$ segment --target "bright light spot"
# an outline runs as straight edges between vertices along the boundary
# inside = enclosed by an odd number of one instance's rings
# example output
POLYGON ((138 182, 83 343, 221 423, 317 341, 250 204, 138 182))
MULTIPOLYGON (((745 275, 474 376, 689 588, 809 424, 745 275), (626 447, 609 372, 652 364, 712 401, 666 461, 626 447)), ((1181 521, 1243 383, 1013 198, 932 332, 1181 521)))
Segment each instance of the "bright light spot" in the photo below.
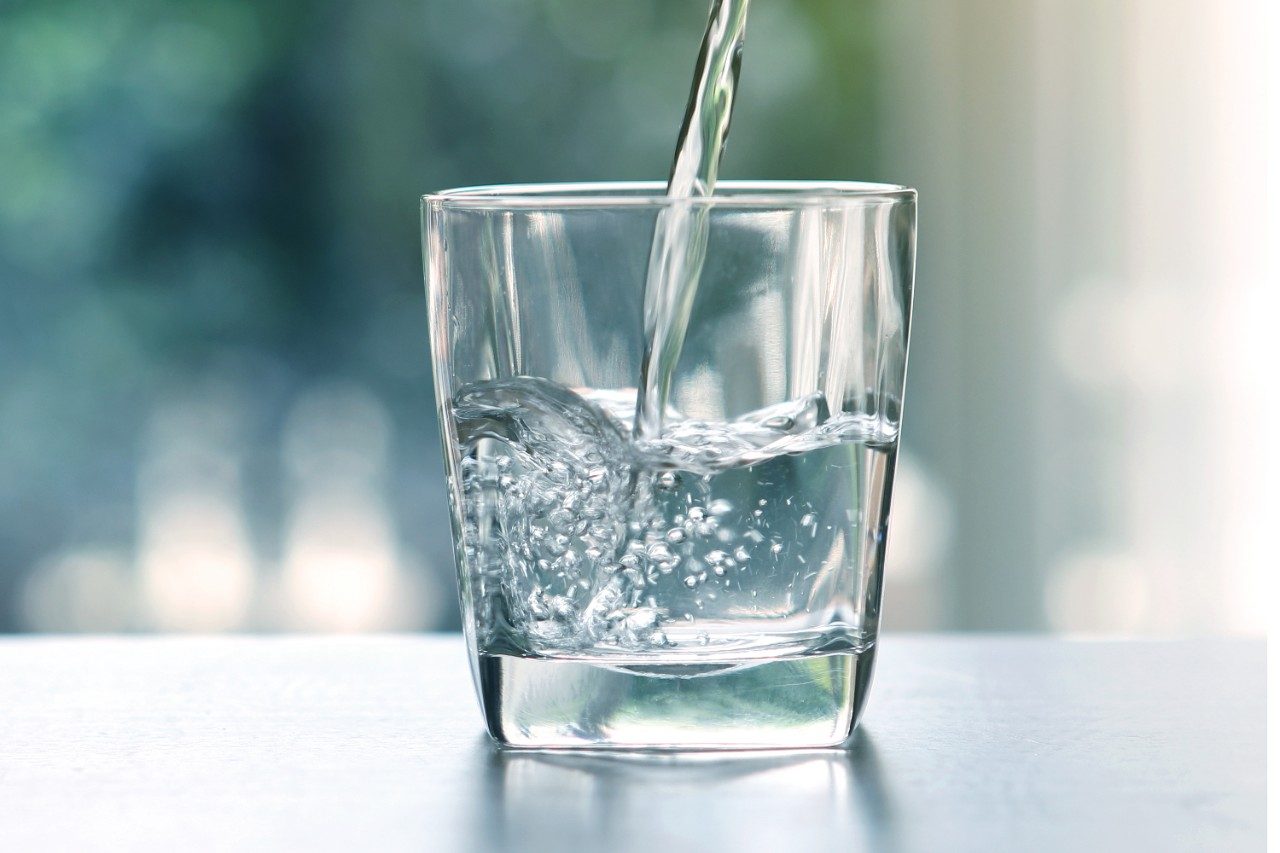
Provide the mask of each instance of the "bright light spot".
POLYGON ((300 500, 291 522, 281 582, 289 626, 309 630, 358 631, 414 626, 420 623, 425 604, 421 584, 413 583, 409 574, 400 570, 399 556, 385 516, 385 507, 369 493, 352 492, 344 495, 324 492, 300 500))
POLYGON ((86 550, 70 550, 52 556, 35 567, 21 591, 21 614, 26 627, 33 631, 66 632, 115 632, 134 627, 134 589, 129 564, 123 556, 108 551, 86 550))
POLYGON ((393 427, 388 413, 379 401, 359 386, 333 383, 312 390, 297 402, 285 428, 284 440, 292 505, 286 529, 280 588, 283 620, 291 627, 309 630, 357 631, 419 626, 423 620, 429 599, 421 573, 405 570, 407 561, 398 546, 386 496, 387 463, 393 427))
POLYGON ((140 554, 140 565, 144 596, 155 626, 162 630, 199 631, 224 631, 240 627, 245 621, 254 586, 253 560, 239 506, 212 490, 203 493, 193 484, 161 495, 145 511, 140 554))
POLYGON ((254 558, 240 501, 242 429, 237 399, 224 388, 214 387, 197 396, 162 407, 152 419, 139 472, 139 567, 143 595, 153 626, 162 630, 197 631, 226 631, 245 625, 255 585, 254 558))

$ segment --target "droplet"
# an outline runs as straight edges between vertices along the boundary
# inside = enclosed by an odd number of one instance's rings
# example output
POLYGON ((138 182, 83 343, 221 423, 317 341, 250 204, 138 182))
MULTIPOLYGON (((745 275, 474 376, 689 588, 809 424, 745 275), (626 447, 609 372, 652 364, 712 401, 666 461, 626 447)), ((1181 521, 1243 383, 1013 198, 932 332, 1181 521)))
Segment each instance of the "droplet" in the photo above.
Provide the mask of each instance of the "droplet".
POLYGON ((699 582, 697 576, 691 575, 684 578, 684 585, 689 588, 692 589, 697 587, 699 582))
POLYGON ((681 528, 677 527, 669 530, 666 535, 668 541, 678 544, 685 541, 687 537, 686 532, 681 528))
POLYGON ((713 515, 720 516, 728 514, 732 511, 732 505, 728 500, 722 499, 715 499, 708 506, 709 512, 713 515))
POLYGON ((800 520, 800 525, 806 527, 815 523, 815 515, 812 513, 806 513, 800 520))
POLYGON ((745 547, 740 546, 734 550, 734 558, 739 561, 745 561, 749 559, 749 554, 745 547))
POLYGON ((783 549, 782 543, 778 542, 774 542, 770 547, 771 552, 776 555, 780 553, 783 549))

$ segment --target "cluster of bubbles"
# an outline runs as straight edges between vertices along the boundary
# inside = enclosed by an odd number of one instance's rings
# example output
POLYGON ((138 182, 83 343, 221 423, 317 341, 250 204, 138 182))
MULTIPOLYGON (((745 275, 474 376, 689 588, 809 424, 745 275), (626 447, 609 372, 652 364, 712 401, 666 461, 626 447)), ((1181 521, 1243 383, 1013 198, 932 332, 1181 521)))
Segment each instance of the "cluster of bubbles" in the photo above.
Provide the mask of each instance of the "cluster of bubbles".
MULTIPOLYGON (((764 429, 759 418, 753 425, 719 424, 715 430, 689 421, 664 439, 665 447, 636 447, 606 396, 597 404, 545 380, 523 378, 473 385, 455 397, 455 420, 463 453, 460 468, 464 557, 476 589, 481 630, 509 627, 511 636, 535 652, 611 647, 632 650, 675 646, 665 627, 672 621, 693 622, 696 613, 735 583, 747 595, 739 574, 754 561, 781 559, 785 547, 781 539, 766 536, 768 500, 763 497, 744 507, 712 494, 713 473, 743 454, 743 436, 764 429), (685 458, 696 451, 703 463, 699 470, 685 458)), ((814 428, 811 401, 787 415, 767 411, 775 435, 798 424, 814 428)), ((753 436, 752 448, 766 443, 753 436)))

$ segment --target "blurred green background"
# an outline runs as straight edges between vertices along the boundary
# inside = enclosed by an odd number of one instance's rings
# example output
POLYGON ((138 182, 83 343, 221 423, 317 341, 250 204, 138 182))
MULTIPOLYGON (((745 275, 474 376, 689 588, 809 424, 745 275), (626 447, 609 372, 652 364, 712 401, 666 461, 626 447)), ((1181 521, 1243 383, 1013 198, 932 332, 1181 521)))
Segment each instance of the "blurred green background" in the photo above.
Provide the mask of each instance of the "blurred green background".
MULTIPOLYGON (((444 487, 430 383, 416 197, 432 189, 482 183, 665 177, 707 8, 703 0, 513 0, 253 3, 234 0, 50 1, 0 4, 0 630, 362 630, 457 627, 444 487)), ((1268 96, 1263 4, 1201 0, 754 0, 737 111, 722 174, 730 178, 838 178, 903 182, 921 189, 920 263, 902 468, 886 572, 889 627, 1148 632, 1258 629, 1271 559, 1274 394, 1259 393, 1280 353, 1262 318, 1275 315, 1274 176, 1266 167, 1276 107, 1268 96)))

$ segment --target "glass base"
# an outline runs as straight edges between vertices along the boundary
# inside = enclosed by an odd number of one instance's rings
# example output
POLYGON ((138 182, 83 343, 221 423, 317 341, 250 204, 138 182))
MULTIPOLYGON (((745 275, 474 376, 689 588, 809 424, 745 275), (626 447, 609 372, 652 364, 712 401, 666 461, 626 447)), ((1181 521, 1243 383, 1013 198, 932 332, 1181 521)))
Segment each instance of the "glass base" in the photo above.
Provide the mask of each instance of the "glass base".
POLYGON ((874 645, 866 650, 735 662, 648 664, 619 664, 577 659, 559 659, 480 654, 478 671, 481 699, 489 733, 501 745, 520 748, 715 750, 819 748, 841 746, 848 741, 861 712, 869 684, 875 652, 874 645))

